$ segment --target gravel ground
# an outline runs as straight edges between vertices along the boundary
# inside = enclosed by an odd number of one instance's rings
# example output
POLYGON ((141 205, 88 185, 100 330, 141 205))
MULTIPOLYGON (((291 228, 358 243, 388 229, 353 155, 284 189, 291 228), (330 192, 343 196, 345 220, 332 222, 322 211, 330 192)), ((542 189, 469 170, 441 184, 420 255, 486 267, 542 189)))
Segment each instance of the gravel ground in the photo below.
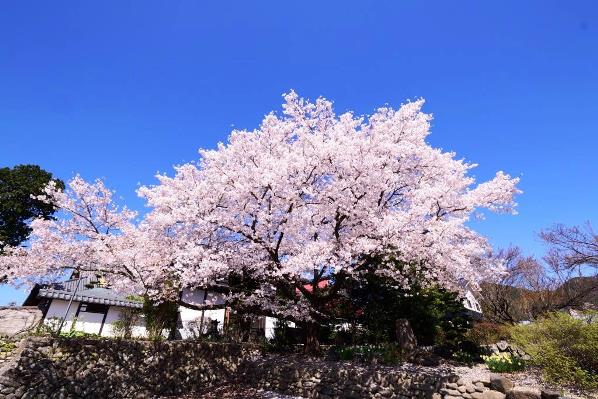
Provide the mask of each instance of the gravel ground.
MULTIPOLYGON (((236 385, 223 385, 225 386, 216 387, 192 394, 176 397, 178 399, 258 399, 303 399, 302 397, 296 396, 290 396, 262 390, 236 385)), ((176 399, 171 397, 171 399, 176 399)))

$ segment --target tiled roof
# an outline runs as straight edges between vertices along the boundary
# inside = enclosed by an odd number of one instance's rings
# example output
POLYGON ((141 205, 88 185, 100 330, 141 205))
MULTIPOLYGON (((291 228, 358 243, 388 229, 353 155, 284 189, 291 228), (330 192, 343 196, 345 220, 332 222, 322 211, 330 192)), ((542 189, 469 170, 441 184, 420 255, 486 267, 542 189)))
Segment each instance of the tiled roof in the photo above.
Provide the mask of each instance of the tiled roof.
MULTIPOLYGON (((74 301, 93 303, 115 306, 137 308, 142 308, 143 304, 139 302, 130 300, 123 298, 116 297, 111 293, 109 289, 101 288, 96 288, 88 290, 80 290, 73 298, 74 301)), ((70 300, 73 292, 53 289, 40 289, 38 296, 42 297, 66 300, 70 300)))

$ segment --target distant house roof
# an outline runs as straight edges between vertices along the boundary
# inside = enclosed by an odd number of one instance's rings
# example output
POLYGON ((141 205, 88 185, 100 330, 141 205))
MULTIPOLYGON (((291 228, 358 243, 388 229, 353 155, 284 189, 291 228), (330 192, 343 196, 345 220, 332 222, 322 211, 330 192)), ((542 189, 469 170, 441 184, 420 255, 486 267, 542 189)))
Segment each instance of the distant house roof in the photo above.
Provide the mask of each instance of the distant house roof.
MULTIPOLYGON (((331 285, 329 280, 320 280, 317 285, 318 289, 322 289, 326 288, 330 285, 331 285)), ((311 292, 313 291, 313 284, 309 283, 303 285, 306 291, 311 292)), ((298 288, 296 291, 299 292, 298 288)))
POLYGON ((38 287, 37 298, 49 298, 53 299, 70 300, 72 296, 74 301, 100 304, 123 307, 136 308, 143 308, 143 303, 129 299, 108 288, 97 287, 97 279, 90 277, 82 277, 76 293, 73 297, 76 288, 78 279, 73 279, 60 283, 55 283, 38 287))

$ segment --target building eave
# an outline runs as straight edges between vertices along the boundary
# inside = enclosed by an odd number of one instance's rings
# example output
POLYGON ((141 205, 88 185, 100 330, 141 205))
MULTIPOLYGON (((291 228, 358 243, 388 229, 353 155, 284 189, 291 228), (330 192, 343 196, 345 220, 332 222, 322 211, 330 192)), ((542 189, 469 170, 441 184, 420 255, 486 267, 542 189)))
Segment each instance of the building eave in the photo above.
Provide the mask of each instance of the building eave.
POLYGON ((73 301, 81 302, 101 304, 105 305, 123 307, 142 309, 143 305, 142 303, 134 301, 103 298, 85 295, 84 291, 73 296, 73 292, 51 289, 40 289, 39 292, 38 297, 48 298, 53 299, 70 300, 72 296, 73 301))

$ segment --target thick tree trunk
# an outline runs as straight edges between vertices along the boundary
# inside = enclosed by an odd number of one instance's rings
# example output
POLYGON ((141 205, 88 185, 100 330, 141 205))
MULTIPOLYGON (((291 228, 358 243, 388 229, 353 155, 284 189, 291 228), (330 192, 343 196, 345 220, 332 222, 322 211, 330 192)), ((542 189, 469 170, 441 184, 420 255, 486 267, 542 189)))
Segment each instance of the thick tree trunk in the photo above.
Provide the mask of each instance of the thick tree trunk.
POLYGON ((406 319, 397 319, 395 323, 396 332, 396 336, 397 342, 402 351, 406 354, 410 354, 414 352, 417 348, 417 340, 408 320, 406 319))
POLYGON ((309 355, 314 356, 320 355, 321 351, 319 339, 319 325, 314 322, 307 322, 305 328, 305 341, 304 352, 309 355))

